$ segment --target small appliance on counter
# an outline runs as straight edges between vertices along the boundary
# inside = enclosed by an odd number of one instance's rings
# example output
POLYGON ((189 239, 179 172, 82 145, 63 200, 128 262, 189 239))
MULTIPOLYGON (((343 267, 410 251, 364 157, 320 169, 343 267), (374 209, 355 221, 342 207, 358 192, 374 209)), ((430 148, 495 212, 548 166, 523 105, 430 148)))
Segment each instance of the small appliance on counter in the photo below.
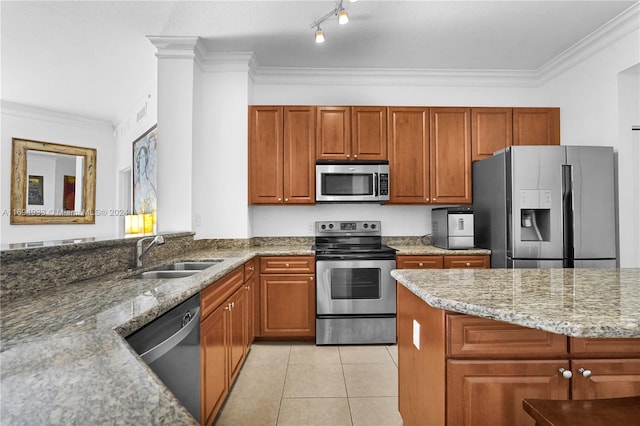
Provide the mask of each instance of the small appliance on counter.
POLYGON ((467 249, 474 248, 474 218, 472 206, 459 206, 457 207, 449 207, 437 208, 432 210, 432 244, 437 247, 447 249, 467 249))

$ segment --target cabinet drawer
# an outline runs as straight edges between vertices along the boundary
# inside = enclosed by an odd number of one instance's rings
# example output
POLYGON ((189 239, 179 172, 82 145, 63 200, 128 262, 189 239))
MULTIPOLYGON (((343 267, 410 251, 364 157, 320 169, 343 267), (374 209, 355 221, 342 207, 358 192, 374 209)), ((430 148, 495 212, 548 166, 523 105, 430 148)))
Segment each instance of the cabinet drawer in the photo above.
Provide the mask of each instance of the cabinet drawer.
POLYGON ((397 256, 396 262, 398 269, 443 269, 443 256, 422 256, 408 255, 402 256, 397 256))
POLYGON ((570 349, 572 354, 576 357, 594 357, 601 356, 627 358, 640 358, 640 338, 572 338, 570 340, 570 349))
POLYGON ((286 256, 288 257, 279 256, 277 257, 260 257, 260 273, 274 274, 291 273, 298 274, 311 273, 315 273, 315 256, 286 256))
POLYGON ((202 319, 204 319, 211 313, 229 297, 244 283, 244 266, 240 266, 224 277, 214 282, 205 289, 201 291, 201 305, 202 319))
POLYGON ((447 342, 447 353, 448 357, 465 358, 493 358, 530 359, 556 357, 567 357, 567 340, 566 336, 497 321, 465 315, 448 315, 445 320, 449 338, 447 342))
POLYGON ((444 269, 465 268, 489 268, 489 256, 465 256, 454 255, 450 256, 444 256, 444 269))
POLYGON ((244 265, 244 278, 245 282, 249 280, 254 276, 256 268, 257 258, 251 259, 253 260, 247 261, 244 265))

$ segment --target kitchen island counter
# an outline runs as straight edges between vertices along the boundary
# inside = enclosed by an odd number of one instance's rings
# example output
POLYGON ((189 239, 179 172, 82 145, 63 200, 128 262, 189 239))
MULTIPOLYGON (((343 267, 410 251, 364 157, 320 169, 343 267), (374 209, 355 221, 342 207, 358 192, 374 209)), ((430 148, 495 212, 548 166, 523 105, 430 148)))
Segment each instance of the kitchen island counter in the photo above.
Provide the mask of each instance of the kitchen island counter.
POLYGON ((393 270, 391 276, 432 307, 496 320, 574 337, 640 337, 640 269, 497 269, 469 270, 393 270))

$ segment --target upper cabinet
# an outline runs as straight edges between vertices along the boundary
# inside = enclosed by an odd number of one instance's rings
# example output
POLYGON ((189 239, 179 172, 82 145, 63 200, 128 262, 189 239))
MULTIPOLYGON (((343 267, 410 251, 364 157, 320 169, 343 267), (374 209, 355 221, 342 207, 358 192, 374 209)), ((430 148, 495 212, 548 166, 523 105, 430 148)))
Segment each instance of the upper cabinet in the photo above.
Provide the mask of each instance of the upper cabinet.
POLYGON ((249 204, 315 204, 315 148, 316 112, 314 106, 250 106, 249 111, 249 204))
POLYGON ((559 108, 490 108, 472 108, 472 161, 476 161, 493 156, 493 152, 515 145, 560 145, 559 108))
POLYGON ((471 204, 471 115, 470 108, 450 108, 430 108, 430 167, 431 171, 430 186, 431 204, 471 204))
POLYGON ((471 111, 472 116, 471 120, 472 124, 472 161, 475 161, 491 157, 494 152, 505 148, 511 146, 513 125, 512 120, 512 108, 472 108, 471 111))
POLYGON ((388 154, 390 174, 390 204, 425 204, 429 202, 429 185, 430 169, 429 154, 429 109, 420 107, 388 107, 388 154))
POLYGON ((513 108, 513 145, 560 145, 560 112, 559 108, 513 108))
POLYGON ((389 143, 388 153, 390 165, 390 204, 467 204, 471 202, 471 157, 470 108, 389 107, 388 139, 389 143))
POLYGON ((387 107, 361 107, 357 106, 349 107, 322 106, 317 108, 316 159, 321 160, 339 160, 343 161, 360 160, 387 160, 387 134, 386 130, 387 118, 387 107))

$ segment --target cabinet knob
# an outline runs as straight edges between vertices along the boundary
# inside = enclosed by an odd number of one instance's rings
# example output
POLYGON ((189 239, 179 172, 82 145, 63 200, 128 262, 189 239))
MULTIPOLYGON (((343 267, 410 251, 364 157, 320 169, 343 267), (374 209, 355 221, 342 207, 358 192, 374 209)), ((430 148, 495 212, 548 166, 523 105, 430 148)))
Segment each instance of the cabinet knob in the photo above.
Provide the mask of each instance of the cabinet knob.
POLYGON ((250 286, 245 286, 245 288, 248 292, 250 290, 250 286))
POLYGON ((288 198, 284 198, 286 199, 283 201, 288 202, 288 198))
POLYGON ((310 276, 309 279, 311 281, 313 281, 314 277, 312 276, 310 276))
POLYGON ((434 198, 431 200, 435 202, 436 200, 436 198, 434 198))
POLYGON ((355 153, 354 158, 358 158, 358 155, 356 154, 355 153))
POLYGON ((228 311, 230 310, 230 306, 232 305, 228 304, 224 309, 228 311))
POLYGON ((578 371, 586 378, 590 378, 592 374, 593 373, 589 370, 584 368, 580 368, 578 371))
POLYGON ((347 158, 350 158, 350 155, 346 155, 347 158))
POLYGON ((423 263, 421 262, 420 261, 418 265, 421 267, 423 266, 423 263))
POLYGON ((471 266, 471 264, 472 263, 468 262, 466 264, 467 267, 471 266))
POLYGON ((282 198, 278 198, 278 201, 282 201, 282 198))
POLYGON ((289 263, 285 263, 285 267, 289 268, 287 267, 289 267, 289 263))
POLYGON ((572 372, 563 368, 559 368, 559 371, 565 379, 569 379, 572 378, 572 372))

